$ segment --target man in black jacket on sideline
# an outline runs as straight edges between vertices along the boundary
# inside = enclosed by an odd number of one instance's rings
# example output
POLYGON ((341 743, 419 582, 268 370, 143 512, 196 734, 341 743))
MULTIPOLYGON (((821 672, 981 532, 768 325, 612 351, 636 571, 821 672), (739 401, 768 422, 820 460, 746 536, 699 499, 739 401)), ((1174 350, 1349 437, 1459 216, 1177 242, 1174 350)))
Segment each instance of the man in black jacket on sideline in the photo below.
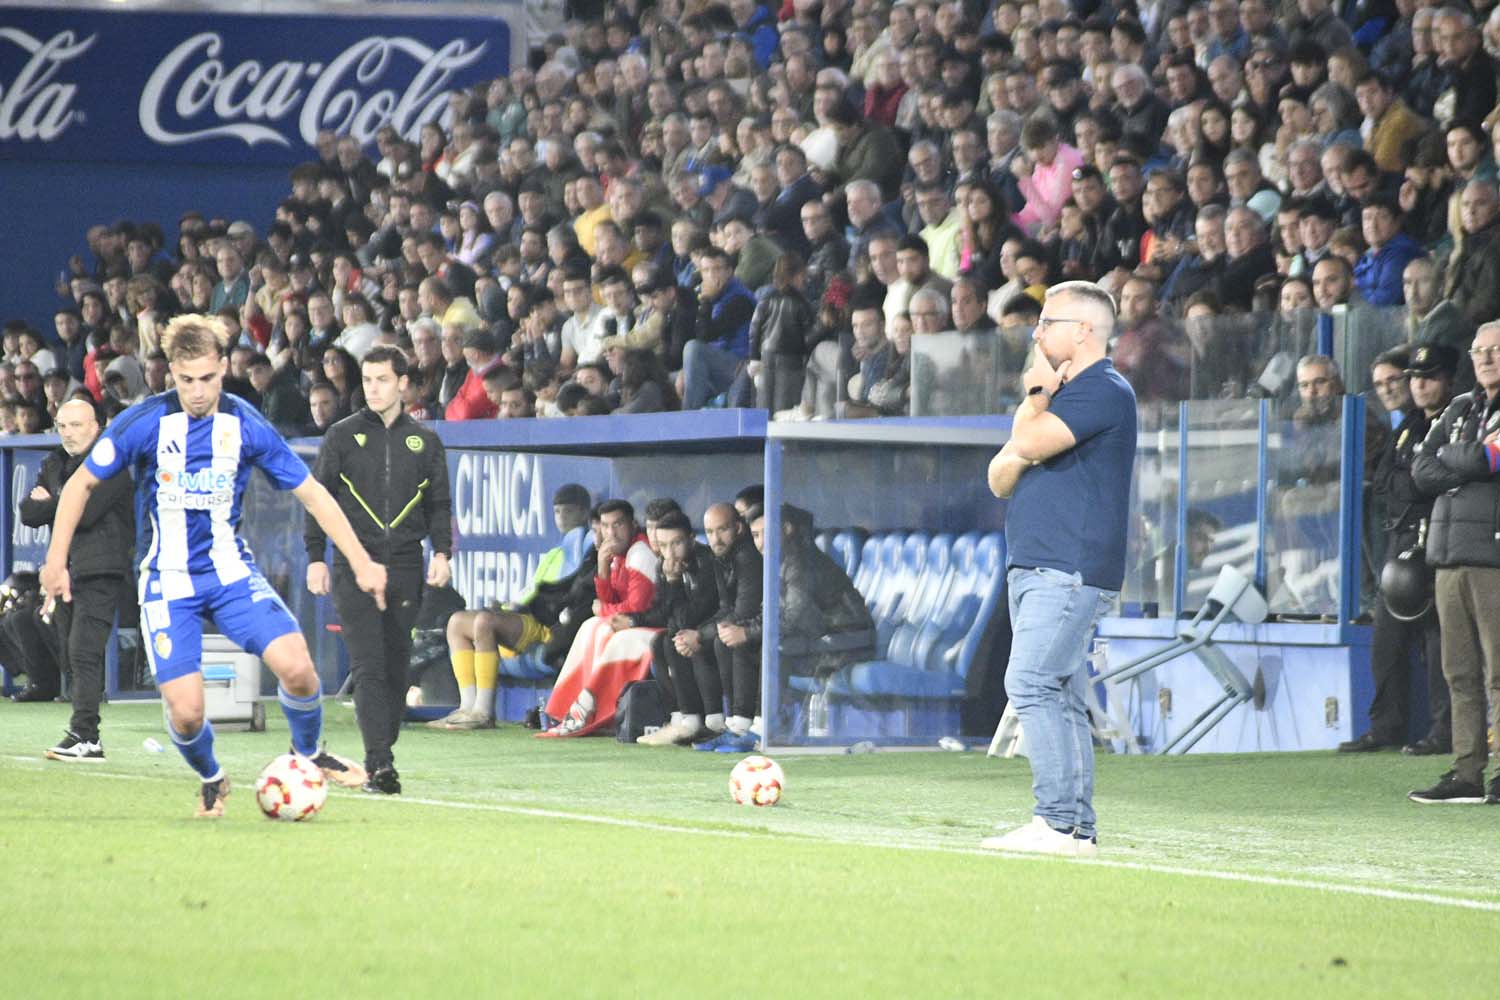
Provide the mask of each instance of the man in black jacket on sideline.
MULTIPOLYGON (((1383 520, 1377 522, 1369 550, 1380 563, 1372 568, 1377 579, 1385 562, 1418 545, 1422 523, 1432 515, 1433 499, 1421 493, 1412 480, 1412 462, 1431 425, 1448 407, 1459 359, 1456 348, 1432 344, 1420 346, 1408 360, 1404 346, 1382 353, 1372 365, 1372 382, 1387 411, 1399 412, 1402 419, 1376 455, 1371 487, 1383 520)), ((1448 688, 1441 671, 1440 625, 1435 607, 1413 621, 1395 618, 1383 595, 1374 602, 1371 668, 1375 688, 1370 710, 1370 728, 1359 738, 1339 744, 1339 752, 1367 752, 1405 744, 1404 752, 1415 756, 1445 754, 1451 751, 1448 688), (1409 690, 1414 668, 1413 648, 1420 648, 1422 668, 1426 670, 1430 719, 1428 730, 1419 740, 1407 744, 1409 690)))
MULTIPOLYGON (((450 580, 451 524, 450 495, 445 450, 435 433, 404 414, 401 399, 409 371, 406 356, 396 348, 374 347, 360 364, 366 407, 332 426, 324 437, 313 474, 337 500, 365 548, 388 569, 385 610, 378 609, 372 597, 360 590, 342 553, 336 553, 331 587, 353 673, 356 714, 366 751, 366 792, 398 795, 401 789, 392 751, 404 712, 412 628, 420 607, 423 582, 423 540, 430 538, 433 554, 425 576, 427 584, 439 588, 450 580)), ((325 560, 326 535, 310 517, 304 531, 308 558, 307 587, 312 594, 330 593, 330 572, 325 560)))
MULTIPOLYGON (((121 589, 130 568, 134 545, 133 482, 127 473, 105 481, 89 496, 69 552, 68 569, 72 579, 72 602, 60 604, 54 609, 64 668, 70 672, 73 712, 65 738, 45 752, 46 758, 65 762, 103 761, 99 708, 103 696, 105 647, 120 603, 121 589)), ((57 500, 66 481, 83 462, 101 430, 96 409, 88 402, 73 400, 60 405, 54 422, 63 444, 43 462, 36 486, 20 505, 20 520, 29 527, 49 527, 56 513, 57 500)), ((16 700, 50 700, 57 692, 27 688, 16 700)))
POLYGON ((716 714, 711 710, 727 697, 729 714, 723 720, 723 731, 711 739, 694 743, 694 749, 732 753, 754 751, 759 740, 762 593, 763 569, 761 556, 750 538, 744 522, 731 503, 715 503, 704 514, 704 530, 713 553, 719 600, 718 611, 679 650, 685 656, 710 647, 718 664, 721 691, 703 690, 706 728, 715 728, 716 714))
POLYGON ((1481 785, 1488 760, 1486 701, 1491 721, 1500 720, 1500 320, 1481 325, 1470 349, 1478 385, 1473 392, 1458 396, 1433 425, 1414 459, 1413 478, 1419 492, 1436 498, 1426 542, 1427 562, 1436 569, 1435 596, 1440 625, 1443 668, 1450 692, 1454 766, 1431 788, 1411 792, 1410 799, 1422 803, 1500 802, 1500 775, 1491 778, 1487 789, 1481 785))
POLYGON ((654 530, 661 561, 660 574, 652 605, 645 613, 630 616, 631 625, 664 629, 653 642, 653 663, 662 666, 655 673, 669 677, 677 708, 668 724, 635 740, 642 745, 667 746, 714 738, 723 729, 721 684, 712 650, 700 645, 695 654, 683 654, 680 647, 719 611, 719 594, 713 550, 694 539, 691 521, 679 510, 662 515, 654 530), (716 714, 719 724, 712 732, 705 727, 705 717, 716 714), (716 693, 719 701, 711 704, 706 699, 716 693))

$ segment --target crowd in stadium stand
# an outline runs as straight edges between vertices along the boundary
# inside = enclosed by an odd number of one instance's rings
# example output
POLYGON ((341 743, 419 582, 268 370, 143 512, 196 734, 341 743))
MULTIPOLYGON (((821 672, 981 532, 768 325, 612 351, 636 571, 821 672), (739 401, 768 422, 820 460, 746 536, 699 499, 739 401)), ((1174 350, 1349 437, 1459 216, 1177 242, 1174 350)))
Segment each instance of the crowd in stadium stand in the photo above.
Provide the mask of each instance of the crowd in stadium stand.
POLYGON ((49 323, 12 320, 4 326, 0 426, 6 434, 45 429, 60 400, 84 393, 112 412, 166 385, 156 333, 176 311, 216 312, 235 333, 228 388, 255 402, 285 434, 315 434, 361 403, 357 361, 376 343, 407 348, 418 371, 406 403, 416 417, 460 421, 758 405, 787 420, 911 413, 914 341, 946 330, 986 338, 1019 376, 1041 295, 1060 279, 1095 279, 1119 297, 1123 317, 1113 355, 1144 401, 1245 393, 1276 349, 1240 346, 1244 370, 1203 382, 1187 369, 1224 345, 1192 334, 1193 325, 1231 314, 1265 313, 1261 338, 1291 313, 1408 305, 1407 338, 1466 350, 1476 324, 1500 314, 1500 199, 1496 189, 1498 8, 1423 5, 1413 0, 1214 0, 979 2, 788 0, 782 5, 630 2, 581 4, 526 68, 451 97, 445 118, 406 138, 385 126, 367 148, 350 136, 319 134, 316 160, 296 167, 280 204, 243 208, 257 223, 183 215, 170 241, 161 219, 94 225, 49 323))

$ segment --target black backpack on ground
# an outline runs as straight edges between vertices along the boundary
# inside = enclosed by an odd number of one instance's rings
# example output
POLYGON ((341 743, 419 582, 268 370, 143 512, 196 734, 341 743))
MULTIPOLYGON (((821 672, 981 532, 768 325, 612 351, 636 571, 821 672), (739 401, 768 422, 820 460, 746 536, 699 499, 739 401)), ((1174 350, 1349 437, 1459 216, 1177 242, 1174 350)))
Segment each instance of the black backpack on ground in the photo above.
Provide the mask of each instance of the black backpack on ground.
POLYGON ((666 724, 668 716, 661 684, 652 678, 633 682, 626 686, 619 697, 616 710, 617 740, 623 743, 633 743, 650 727, 659 727, 666 724))

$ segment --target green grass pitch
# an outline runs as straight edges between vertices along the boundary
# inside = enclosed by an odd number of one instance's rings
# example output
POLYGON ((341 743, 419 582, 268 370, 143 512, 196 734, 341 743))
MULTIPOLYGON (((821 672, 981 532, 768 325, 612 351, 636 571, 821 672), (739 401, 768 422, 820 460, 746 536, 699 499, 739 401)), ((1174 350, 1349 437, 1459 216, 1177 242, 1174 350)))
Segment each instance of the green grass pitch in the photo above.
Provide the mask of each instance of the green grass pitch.
MULTIPOLYGON (((217 748, 236 786, 221 822, 191 819, 196 780, 175 752, 147 753, 143 738, 165 740, 157 705, 105 707, 106 764, 64 766, 39 756, 66 724, 66 705, 0 705, 0 908, 6 926, 0 997, 369 997, 745 995, 831 997, 1494 997, 1500 988, 1500 808, 1415 806, 1403 794, 1436 778, 1446 762, 1379 755, 1306 754, 1099 759, 1100 861, 1008 858, 975 850, 994 825, 1025 822, 1031 802, 1026 762, 944 752, 780 757, 789 781, 784 804, 771 810, 734 806, 726 789, 732 756, 621 746, 612 740, 538 741, 517 727, 463 734, 408 728, 396 748, 407 795, 392 801, 336 789, 322 814, 309 824, 268 823, 256 811, 250 787, 261 766, 287 745, 276 709, 269 733, 222 733, 217 748)), ((328 703, 329 747, 359 756, 351 710, 328 703)))

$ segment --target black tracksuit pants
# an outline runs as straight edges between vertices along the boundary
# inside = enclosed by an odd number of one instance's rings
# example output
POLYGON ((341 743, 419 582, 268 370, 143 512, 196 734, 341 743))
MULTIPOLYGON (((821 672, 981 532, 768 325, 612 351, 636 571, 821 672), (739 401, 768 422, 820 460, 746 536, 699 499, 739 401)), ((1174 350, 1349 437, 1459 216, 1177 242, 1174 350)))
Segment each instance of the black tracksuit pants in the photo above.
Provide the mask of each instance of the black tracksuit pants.
POLYGON ((358 589, 349 566, 337 563, 333 569, 332 597, 340 620, 343 639, 350 657, 356 715, 365 748, 365 767, 369 771, 394 765, 393 750, 404 713, 413 629, 422 598, 423 572, 420 565, 392 565, 387 567, 386 611, 381 612, 371 596, 358 589))
POLYGON ((54 621, 63 654, 63 667, 68 672, 73 709, 68 729, 81 739, 92 742, 99 740, 100 706, 104 694, 105 652, 120 600, 123 577, 110 575, 76 579, 71 584, 72 602, 58 602, 54 612, 54 621))
POLYGON ((653 663, 665 665, 665 670, 658 673, 659 680, 663 673, 669 677, 671 690, 675 703, 673 710, 690 715, 702 716, 723 713, 723 688, 718 665, 713 653, 702 645, 694 657, 686 657, 678 653, 671 640, 671 630, 664 630, 653 639, 653 663))
POLYGON ((713 650, 723 691, 729 698, 729 715, 753 719, 759 714, 760 696, 761 648, 759 642, 753 642, 730 648, 720 638, 713 639, 713 650))
POLYGON ((1374 601, 1371 665, 1375 691, 1370 710, 1371 731, 1386 743, 1408 742, 1411 674, 1416 670, 1414 647, 1420 647, 1425 663, 1430 723, 1419 727, 1418 738, 1431 737, 1438 743, 1447 744, 1451 738, 1451 712, 1448 686, 1442 670, 1440 632, 1437 612, 1434 608, 1414 622, 1403 622, 1391 616, 1382 599, 1374 601))

